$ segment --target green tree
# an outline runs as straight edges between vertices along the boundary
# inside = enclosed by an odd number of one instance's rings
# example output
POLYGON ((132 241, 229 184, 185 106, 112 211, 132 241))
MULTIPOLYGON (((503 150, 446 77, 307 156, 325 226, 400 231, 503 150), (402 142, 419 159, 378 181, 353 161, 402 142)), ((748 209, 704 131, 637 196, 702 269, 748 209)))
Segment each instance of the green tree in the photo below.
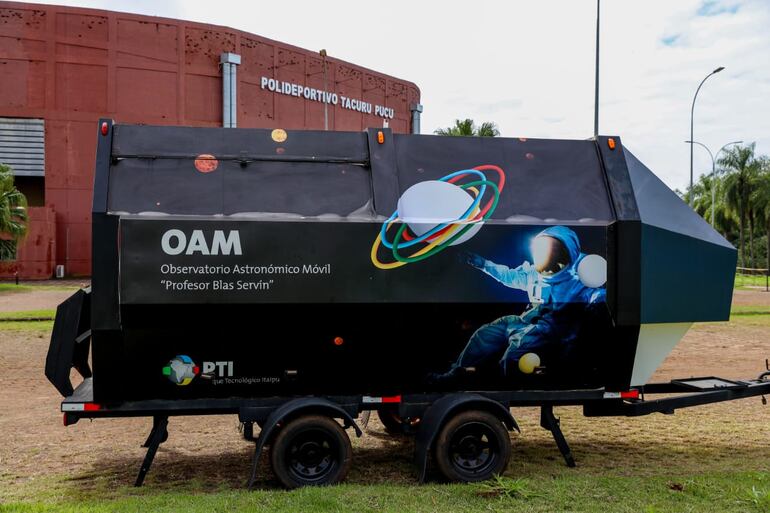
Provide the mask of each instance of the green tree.
POLYGON ((494 122, 484 122, 479 126, 477 127, 472 119, 467 119, 463 120, 457 119, 454 126, 451 127, 438 129, 433 132, 437 135, 448 136, 468 136, 491 137, 495 137, 501 135, 497 126, 494 122))
POLYGON ((10 167, 0 163, 0 260, 15 260, 17 243, 23 239, 27 232, 27 202, 25 196, 14 186, 14 177, 10 167))
POLYGON ((755 180, 755 187, 752 193, 751 201, 757 213, 759 219, 764 221, 765 227, 766 259, 766 268, 770 270, 770 159, 763 157, 759 161, 759 171, 755 180))
POLYGON ((761 165, 760 161, 755 158, 755 143, 744 146, 735 146, 725 151, 724 155, 718 162, 725 174, 724 183, 725 203, 737 214, 739 221, 739 252, 741 266, 745 267, 745 231, 747 220, 752 216, 750 227, 753 233, 753 214, 751 202, 752 194, 761 165))
POLYGON ((692 189, 683 194, 679 191, 675 191, 688 205, 692 196, 694 210, 699 214, 710 224, 712 220, 712 209, 713 211, 714 228, 728 240, 733 240, 737 232, 736 218, 725 202, 724 183, 724 177, 709 174, 702 174, 692 189))
MULTIPOLYGON (((708 174, 703 174, 694 185, 693 188, 688 190, 683 196, 683 201, 689 204, 692 196, 692 201, 693 209, 707 221, 710 222, 712 210, 720 203, 718 198, 719 190, 719 179, 708 174), (716 188, 715 195, 717 201, 712 206, 712 189, 716 188)), ((714 212, 716 218, 716 210, 714 212)))

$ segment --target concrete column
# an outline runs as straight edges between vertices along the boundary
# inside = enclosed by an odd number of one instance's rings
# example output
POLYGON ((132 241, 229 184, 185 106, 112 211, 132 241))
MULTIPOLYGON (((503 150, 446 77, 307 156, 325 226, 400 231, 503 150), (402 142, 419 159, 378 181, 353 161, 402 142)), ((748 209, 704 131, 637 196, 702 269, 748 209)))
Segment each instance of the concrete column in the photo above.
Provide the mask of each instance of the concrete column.
POLYGON ((412 104, 411 108, 412 118, 412 128, 411 133, 416 134, 420 134, 421 129, 420 126, 421 114, 423 111, 423 104, 412 104))
POLYGON ((237 110, 238 106, 237 97, 237 67, 241 62, 241 58, 239 54, 229 53, 222 53, 220 57, 220 62, 222 69, 222 78, 223 92, 222 96, 223 104, 223 127, 229 128, 233 128, 237 126, 237 110))

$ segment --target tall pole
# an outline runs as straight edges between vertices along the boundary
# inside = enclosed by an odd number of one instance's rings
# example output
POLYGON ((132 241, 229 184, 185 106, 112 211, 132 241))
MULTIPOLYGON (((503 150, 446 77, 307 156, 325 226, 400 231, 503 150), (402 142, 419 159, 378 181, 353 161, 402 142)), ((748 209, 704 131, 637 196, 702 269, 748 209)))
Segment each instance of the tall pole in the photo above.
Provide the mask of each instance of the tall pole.
POLYGON ((597 0, 596 32, 596 53, 595 60, 596 58, 595 69, 595 98, 594 133, 594 137, 597 138, 599 131, 599 66, 600 62, 599 58, 600 54, 599 50, 600 46, 600 0, 597 0))
MULTIPOLYGON (((690 140, 685 142, 691 145, 696 144, 704 148, 710 155, 712 162, 712 171, 711 175, 712 181, 711 187, 712 191, 711 210, 711 226, 715 228, 715 216, 716 194, 716 173, 715 160, 724 149, 728 146, 741 143, 744 141, 736 141, 725 144, 719 149, 715 156, 706 145, 696 141, 690 140)), ((693 194, 691 185, 690 193, 691 205, 693 194)))
MULTIPOLYGON (((691 132, 689 142, 690 140, 690 191, 692 191, 693 185, 693 170, 694 138, 694 110, 695 104, 699 90, 708 78, 717 73, 725 69, 724 67, 720 66, 706 76, 700 83, 693 98, 691 110, 691 132)), ((690 192, 690 206, 693 207, 693 194, 690 192)))
MULTIPOLYGON (((715 222, 714 218, 715 194, 715 185, 713 179, 715 176, 715 161, 714 156, 710 149, 706 145, 691 139, 691 140, 684 142, 689 143, 692 151, 693 145, 696 144, 704 148, 709 154, 712 161, 712 187, 711 220, 711 226, 714 227, 715 222)), ((690 192, 689 190, 690 200, 690 205, 693 206, 694 200, 693 187, 691 178, 690 192)))

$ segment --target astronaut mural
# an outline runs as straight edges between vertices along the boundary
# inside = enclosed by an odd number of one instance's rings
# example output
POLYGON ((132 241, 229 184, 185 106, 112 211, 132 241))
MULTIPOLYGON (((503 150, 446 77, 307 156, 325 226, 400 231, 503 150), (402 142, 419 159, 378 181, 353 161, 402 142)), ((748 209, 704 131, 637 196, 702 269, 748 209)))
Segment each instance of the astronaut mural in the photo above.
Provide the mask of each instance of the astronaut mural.
POLYGON ((447 372, 430 376, 430 381, 438 384, 451 382, 461 378, 466 369, 480 367, 499 373, 502 377, 515 377, 517 372, 530 374, 539 370, 544 360, 559 364, 574 352, 574 344, 584 323, 591 318, 591 309, 602 308, 606 298, 606 261, 601 256, 582 254, 577 234, 566 226, 552 226, 542 231, 532 239, 530 249, 532 262, 526 261, 513 268, 488 260, 477 254, 468 252, 461 253, 461 260, 507 287, 525 291, 530 303, 523 313, 503 316, 478 328, 447 372))
MULTIPOLYGON (((549 369, 563 369, 571 361, 578 362, 579 340, 584 325, 599 322, 597 312, 606 312, 606 290, 607 262, 600 254, 584 254, 576 231, 564 225, 548 226, 529 239, 533 227, 517 223, 505 229, 507 235, 492 247, 484 246, 484 225, 496 208, 505 183, 505 172, 498 166, 482 165, 448 174, 439 179, 419 182, 406 189, 399 198, 397 209, 383 224, 371 252, 372 263, 381 270, 397 269, 407 264, 425 261, 452 246, 456 246, 455 266, 470 267, 484 273, 471 278, 475 280, 493 280, 506 288, 526 292, 526 301, 518 294, 508 294, 512 313, 487 320, 472 333, 447 370, 428 374, 427 381, 435 385, 452 385, 472 372, 478 377, 514 380, 533 374, 546 374, 549 369), (524 257, 499 252, 506 245, 527 248, 524 257), (491 259, 481 256, 485 249, 496 254, 491 259), (394 260, 390 263, 379 256, 387 254, 394 260)), ((467 274, 458 270, 454 272, 457 286, 469 290, 467 274)), ((505 297, 499 290, 494 290, 496 302, 503 302, 505 297)), ((441 263, 426 262, 419 265, 447 265, 446 259, 441 263)), ((561 380, 568 373, 562 370, 561 380)))

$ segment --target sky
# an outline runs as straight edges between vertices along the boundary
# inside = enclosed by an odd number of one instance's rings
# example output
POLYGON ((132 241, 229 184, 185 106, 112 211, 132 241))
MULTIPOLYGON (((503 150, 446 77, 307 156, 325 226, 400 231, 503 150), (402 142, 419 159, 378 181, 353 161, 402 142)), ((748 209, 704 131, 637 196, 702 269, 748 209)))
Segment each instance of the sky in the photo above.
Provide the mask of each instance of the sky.
MULTIPOLYGON (((452 125, 457 117, 496 122, 505 137, 584 139, 593 136, 596 17, 596 0, 416 1, 361 2, 353 0, 327 1, 151 0, 69 0, 52 3, 168 17, 227 26, 312 50, 325 48, 330 56, 417 83, 421 93, 423 134, 452 125)), ((770 0, 605 0, 601 1, 599 133, 619 136, 630 150, 672 188, 686 189, 689 179, 690 110, 694 93, 701 80, 720 65, 726 69, 708 79, 699 93, 695 110, 695 138, 716 153, 722 145, 734 141, 756 142, 757 154, 770 154, 770 29, 770 0)), ((694 175, 711 172, 712 162, 705 149, 695 146, 694 175)))

